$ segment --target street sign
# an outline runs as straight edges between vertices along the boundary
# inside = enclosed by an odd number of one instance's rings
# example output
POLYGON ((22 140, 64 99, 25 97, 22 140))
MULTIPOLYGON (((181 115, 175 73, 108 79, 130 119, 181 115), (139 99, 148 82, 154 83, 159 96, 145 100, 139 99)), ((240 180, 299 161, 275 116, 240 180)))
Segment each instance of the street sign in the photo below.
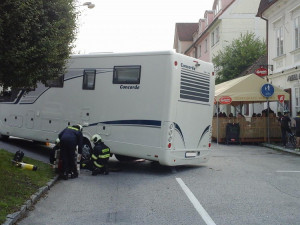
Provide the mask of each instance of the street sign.
POLYGON ((272 96, 274 93, 274 86, 273 88, 272 84, 271 84, 267 83, 269 84, 264 84, 261 88, 261 94, 265 97, 267 98, 272 96))
POLYGON ((229 96, 222 96, 219 100, 220 103, 223 104, 230 104, 232 102, 232 98, 229 96))
POLYGON ((261 77, 269 75, 268 74, 268 70, 262 67, 259 68, 255 70, 255 74, 261 77))

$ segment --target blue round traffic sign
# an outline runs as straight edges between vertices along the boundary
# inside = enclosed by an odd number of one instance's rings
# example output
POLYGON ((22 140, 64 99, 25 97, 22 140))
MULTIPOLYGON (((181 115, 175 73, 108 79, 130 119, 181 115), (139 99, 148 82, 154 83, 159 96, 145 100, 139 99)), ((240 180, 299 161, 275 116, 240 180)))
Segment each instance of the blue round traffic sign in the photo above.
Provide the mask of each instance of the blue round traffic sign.
POLYGON ((267 98, 272 96, 274 93, 274 89, 273 85, 268 83, 269 84, 264 84, 261 88, 261 94, 265 97, 267 98))

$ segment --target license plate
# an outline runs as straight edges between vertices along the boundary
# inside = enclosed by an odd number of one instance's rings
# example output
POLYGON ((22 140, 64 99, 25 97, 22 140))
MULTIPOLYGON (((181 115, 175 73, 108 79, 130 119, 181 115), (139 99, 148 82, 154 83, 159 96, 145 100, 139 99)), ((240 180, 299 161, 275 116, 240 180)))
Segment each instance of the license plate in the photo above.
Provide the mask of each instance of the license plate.
POLYGON ((197 156, 197 152, 186 152, 185 155, 186 158, 196 157, 197 156))

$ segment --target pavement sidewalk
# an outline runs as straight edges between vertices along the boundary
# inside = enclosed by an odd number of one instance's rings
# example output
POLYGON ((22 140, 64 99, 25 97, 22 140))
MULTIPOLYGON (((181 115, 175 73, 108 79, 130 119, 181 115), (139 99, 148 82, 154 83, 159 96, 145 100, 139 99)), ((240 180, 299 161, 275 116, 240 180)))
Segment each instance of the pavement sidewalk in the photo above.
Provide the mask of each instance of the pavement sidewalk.
POLYGON ((300 151, 297 151, 296 149, 288 147, 286 147, 275 144, 271 143, 273 144, 267 143, 262 143, 261 145, 275 150, 287 152, 295 154, 300 155, 300 151))

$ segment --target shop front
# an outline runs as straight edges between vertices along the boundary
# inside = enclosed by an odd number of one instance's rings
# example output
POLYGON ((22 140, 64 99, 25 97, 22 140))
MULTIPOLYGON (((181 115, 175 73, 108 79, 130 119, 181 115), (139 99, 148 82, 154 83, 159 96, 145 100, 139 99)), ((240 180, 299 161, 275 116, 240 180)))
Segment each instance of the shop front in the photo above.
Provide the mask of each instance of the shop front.
POLYGON ((295 117, 296 116, 298 111, 300 111, 300 70, 297 66, 286 70, 284 70, 279 73, 269 75, 269 78, 273 85, 275 85, 279 87, 289 93, 290 93, 290 102, 285 101, 285 107, 290 109, 291 113, 291 117, 295 117))

